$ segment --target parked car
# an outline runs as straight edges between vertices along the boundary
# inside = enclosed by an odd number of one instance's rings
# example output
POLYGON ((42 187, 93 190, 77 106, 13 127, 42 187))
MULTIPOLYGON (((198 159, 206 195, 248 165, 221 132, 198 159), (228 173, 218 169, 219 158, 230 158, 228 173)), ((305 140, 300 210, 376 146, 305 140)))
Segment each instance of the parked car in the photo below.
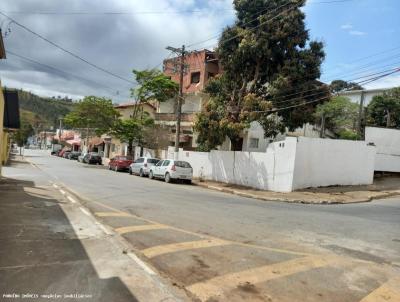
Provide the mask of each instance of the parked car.
POLYGON ((100 164, 102 163, 102 159, 100 155, 96 152, 90 152, 85 155, 83 159, 83 162, 89 164, 100 164))
POLYGON ((63 157, 63 156, 66 151, 71 151, 67 149, 61 149, 58 154, 59 157, 63 157))
POLYGON ((129 172, 131 175, 134 174, 140 175, 142 177, 149 175, 150 169, 152 167, 157 164, 160 160, 161 159, 145 157, 142 157, 137 159, 131 164, 129 168, 129 172))
POLYGON ((162 160, 158 162, 155 166, 151 167, 149 173, 149 179, 158 178, 164 179, 168 183, 174 180, 183 180, 188 183, 192 183, 193 174, 193 170, 191 166, 188 162, 184 161, 178 161, 170 159, 165 159, 167 160, 162 160))
POLYGON ((77 160, 78 158, 81 154, 82 153, 78 151, 75 151, 71 152, 68 156, 68 158, 71 160, 77 160))
POLYGON ((115 156, 115 157, 111 159, 108 165, 109 170, 115 170, 116 172, 125 170, 125 171, 129 169, 129 168, 132 163, 132 158, 128 156, 115 156))
POLYGON ((64 152, 62 156, 64 158, 69 158, 69 154, 72 152, 69 150, 68 150, 64 152))

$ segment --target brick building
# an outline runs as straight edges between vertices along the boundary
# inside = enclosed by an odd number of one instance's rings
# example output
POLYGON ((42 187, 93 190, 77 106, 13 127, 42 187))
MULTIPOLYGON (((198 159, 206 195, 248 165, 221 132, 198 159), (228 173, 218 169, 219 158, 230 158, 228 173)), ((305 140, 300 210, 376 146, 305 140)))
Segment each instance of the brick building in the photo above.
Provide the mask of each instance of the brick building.
MULTIPOLYGON (((183 81, 183 91, 185 95, 185 100, 182 106, 181 133, 180 142, 180 146, 188 150, 196 148, 196 138, 193 132, 193 127, 196 113, 200 112, 204 104, 207 100, 208 96, 202 92, 206 85, 209 79, 215 76, 220 72, 220 68, 218 60, 214 52, 205 49, 200 51, 190 52, 185 56, 185 71, 183 81)), ((176 126, 176 100, 169 100, 169 101, 157 104, 156 123, 165 125, 172 131, 169 137, 171 145, 174 145, 176 126)), ((180 71, 180 57, 173 58, 164 60, 163 70, 165 75, 169 76, 174 81, 179 83, 180 71)))

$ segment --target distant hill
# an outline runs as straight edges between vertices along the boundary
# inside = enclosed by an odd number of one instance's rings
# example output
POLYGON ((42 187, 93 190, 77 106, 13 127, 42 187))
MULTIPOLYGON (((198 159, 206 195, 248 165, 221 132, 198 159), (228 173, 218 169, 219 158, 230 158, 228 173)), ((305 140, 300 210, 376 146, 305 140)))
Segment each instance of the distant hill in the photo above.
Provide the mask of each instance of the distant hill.
POLYGON ((52 126, 56 128, 58 124, 58 119, 60 116, 64 116, 71 111, 74 105, 72 99, 57 97, 48 98, 39 96, 27 91, 7 88, 7 90, 14 90, 18 92, 20 109, 21 120, 29 123, 35 128, 39 127, 43 129, 52 127, 52 126))

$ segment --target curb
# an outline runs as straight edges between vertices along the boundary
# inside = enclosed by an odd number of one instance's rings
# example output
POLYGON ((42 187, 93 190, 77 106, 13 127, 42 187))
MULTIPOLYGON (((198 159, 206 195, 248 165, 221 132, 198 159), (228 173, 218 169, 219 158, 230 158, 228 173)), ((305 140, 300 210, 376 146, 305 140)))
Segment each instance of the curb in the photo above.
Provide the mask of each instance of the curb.
POLYGON ((315 201, 311 201, 296 199, 285 198, 269 197, 265 197, 254 194, 247 193, 239 191, 233 189, 223 188, 211 185, 203 184, 199 182, 193 182, 193 186, 194 185, 212 190, 244 197, 249 198, 265 201, 281 202, 292 203, 306 204, 313 205, 342 205, 351 204, 372 202, 373 200, 380 199, 389 198, 395 196, 400 196, 400 192, 386 192, 375 196, 362 199, 356 199, 349 201, 333 201, 325 200, 315 201))

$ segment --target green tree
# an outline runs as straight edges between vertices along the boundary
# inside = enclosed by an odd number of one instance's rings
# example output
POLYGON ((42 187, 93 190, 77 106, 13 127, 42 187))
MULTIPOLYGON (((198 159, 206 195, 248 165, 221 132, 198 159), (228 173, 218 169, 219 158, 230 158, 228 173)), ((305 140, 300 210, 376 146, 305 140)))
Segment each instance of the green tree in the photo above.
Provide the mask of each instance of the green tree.
POLYGON ((114 107, 111 100, 109 99, 92 96, 87 96, 82 100, 77 103, 74 108, 70 113, 66 115, 64 119, 65 123, 71 127, 85 129, 93 131, 98 135, 106 133, 113 127, 119 116, 119 114, 114 107))
POLYGON ((375 126, 390 127, 400 128, 400 87, 397 87, 390 90, 381 95, 373 97, 372 101, 368 104, 367 110, 368 114, 367 119, 368 124, 375 126))
POLYGON ((323 104, 318 105, 316 111, 315 116, 317 121, 321 121, 323 117, 325 120, 325 127, 331 130, 335 133, 341 138, 346 138, 351 137, 351 133, 356 134, 355 129, 359 109, 357 104, 351 102, 348 98, 339 96, 337 97, 333 97, 330 101, 323 104))
POLYGON ((305 15, 300 8, 305 4, 305 0, 301 0, 290 3, 283 0, 234 0, 234 6, 238 16, 234 25, 226 28, 221 36, 217 50, 223 74, 210 81, 206 89, 211 97, 203 112, 199 114, 195 128, 199 133, 198 139, 199 149, 210 150, 221 144, 227 135, 231 141, 234 150, 241 150, 241 136, 244 129, 248 128, 252 121, 258 121, 263 127, 265 137, 274 136, 286 128, 293 129, 313 120, 313 113, 317 104, 316 99, 321 99, 329 95, 328 89, 316 80, 320 75, 320 66, 324 58, 323 43, 309 40, 309 35, 304 23, 305 15))
POLYGON ((30 124, 25 121, 21 121, 21 125, 19 129, 14 133, 13 138, 19 147, 23 147, 27 142, 29 137, 33 135, 34 134, 34 130, 31 124, 30 124))
POLYGON ((149 70, 133 70, 138 86, 130 90, 132 95, 136 98, 138 102, 143 103, 156 100, 160 102, 163 102, 176 97, 178 93, 179 89, 179 85, 173 81, 165 75, 160 71, 156 69, 149 70))
POLYGON ((150 118, 148 114, 143 114, 140 118, 134 117, 129 119, 121 120, 122 119, 117 120, 111 129, 109 133, 113 135, 122 141, 128 144, 128 155, 133 156, 133 147, 134 143, 140 145, 143 143, 144 137, 145 129, 154 126, 154 119, 150 118))
POLYGON ((344 90, 363 90, 364 88, 358 84, 357 83, 342 81, 344 80, 333 80, 329 86, 331 92, 333 93, 337 93, 344 90))

